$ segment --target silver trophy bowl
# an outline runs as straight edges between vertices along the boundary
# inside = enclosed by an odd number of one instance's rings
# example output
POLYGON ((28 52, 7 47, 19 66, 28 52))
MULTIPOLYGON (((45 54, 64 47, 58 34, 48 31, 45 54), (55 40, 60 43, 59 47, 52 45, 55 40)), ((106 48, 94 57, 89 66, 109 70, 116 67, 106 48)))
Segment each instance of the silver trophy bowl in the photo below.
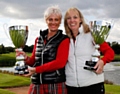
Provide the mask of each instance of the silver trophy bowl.
MULTIPOLYGON (((10 37, 16 49, 16 51, 22 51, 22 50, 24 47, 26 43, 28 36, 28 26, 22 25, 14 25, 16 26, 11 26, 9 27, 9 31, 10 37)), ((29 67, 25 64, 24 60, 24 56, 20 55, 18 56, 16 56, 16 62, 14 68, 15 72, 14 70, 14 74, 27 74, 28 72, 27 67, 29 67)))

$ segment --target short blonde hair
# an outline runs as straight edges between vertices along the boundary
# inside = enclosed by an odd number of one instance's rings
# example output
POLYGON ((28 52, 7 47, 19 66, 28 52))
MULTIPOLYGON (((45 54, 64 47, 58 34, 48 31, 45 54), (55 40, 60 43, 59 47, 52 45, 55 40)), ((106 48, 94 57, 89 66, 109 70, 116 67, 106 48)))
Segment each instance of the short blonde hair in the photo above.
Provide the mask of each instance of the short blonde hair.
POLYGON ((67 22, 67 18, 69 14, 70 11, 74 11, 77 12, 81 20, 81 24, 83 25, 83 29, 85 33, 90 32, 90 28, 89 27, 85 22, 84 18, 81 12, 76 8, 72 7, 73 8, 69 8, 66 12, 65 16, 64 17, 64 25, 66 34, 71 38, 72 38, 71 30, 68 26, 67 22))
POLYGON ((51 14, 55 14, 60 16, 61 19, 62 17, 62 13, 59 7, 57 6, 59 5, 56 5, 54 6, 49 7, 45 10, 44 15, 44 19, 46 20, 51 14))

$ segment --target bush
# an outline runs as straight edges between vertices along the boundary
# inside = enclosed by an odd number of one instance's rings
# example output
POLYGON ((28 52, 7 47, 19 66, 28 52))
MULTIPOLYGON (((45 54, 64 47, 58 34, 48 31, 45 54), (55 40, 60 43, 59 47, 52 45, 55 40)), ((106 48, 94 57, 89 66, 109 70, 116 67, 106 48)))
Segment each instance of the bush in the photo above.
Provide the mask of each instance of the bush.
POLYGON ((114 83, 112 81, 106 80, 105 79, 104 83, 107 84, 113 85, 114 83))
POLYGON ((9 59, 5 58, 7 59, 3 59, 1 60, 0 58, 0 65, 1 67, 10 66, 14 66, 16 61, 16 59, 11 59, 13 58, 9 59))
POLYGON ((15 54, 16 53, 10 53, 8 54, 2 54, 0 57, 0 65, 1 67, 5 67, 6 65, 6 67, 10 66, 14 66, 16 61, 15 54))
MULTIPOLYGON (((15 52, 11 52, 13 53, 1 54, 0 57, 0 67, 5 67, 14 66, 16 62, 15 52)), ((25 53, 29 56, 31 56, 31 53, 25 53)))

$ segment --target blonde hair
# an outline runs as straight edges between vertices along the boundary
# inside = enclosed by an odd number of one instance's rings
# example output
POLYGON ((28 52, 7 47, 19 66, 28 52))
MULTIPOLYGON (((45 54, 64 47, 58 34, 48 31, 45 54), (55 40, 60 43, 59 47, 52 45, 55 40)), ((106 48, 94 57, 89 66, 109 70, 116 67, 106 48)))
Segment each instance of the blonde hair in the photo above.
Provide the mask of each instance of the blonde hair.
POLYGON ((60 16, 61 19, 62 17, 62 13, 60 9, 57 5, 49 7, 45 10, 44 15, 44 16, 45 21, 51 14, 55 14, 60 16))
POLYGON ((66 12, 65 16, 64 17, 64 25, 66 34, 71 38, 72 38, 72 35, 71 30, 68 26, 67 22, 67 18, 69 14, 70 11, 76 11, 78 13, 81 20, 81 23, 79 23, 83 25, 83 29, 85 33, 86 33, 90 32, 90 28, 89 27, 86 23, 82 14, 77 8, 71 7, 73 8, 69 8, 66 12))

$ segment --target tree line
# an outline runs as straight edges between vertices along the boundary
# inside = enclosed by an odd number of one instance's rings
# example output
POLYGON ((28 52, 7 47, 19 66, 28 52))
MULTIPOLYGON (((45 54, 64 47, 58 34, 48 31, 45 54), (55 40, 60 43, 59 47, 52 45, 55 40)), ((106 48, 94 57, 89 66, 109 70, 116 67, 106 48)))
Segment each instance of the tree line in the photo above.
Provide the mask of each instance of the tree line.
MULTIPOLYGON (((0 54, 10 53, 11 52, 15 52, 16 47, 15 49, 15 47, 10 47, 12 46, 5 47, 2 43, 0 46, 0 54)), ((28 46, 29 45, 25 45, 23 49, 23 51, 31 53, 33 49, 34 45, 28 46)))
MULTIPOLYGON (((8 53, 13 52, 15 52, 15 47, 5 47, 2 43, 0 46, 0 54, 8 53)), ((108 43, 110 46, 114 51, 116 55, 119 55, 120 53, 120 44, 117 42, 111 42, 113 43, 108 42, 108 43)), ((28 46, 29 45, 25 45, 25 48, 24 46, 23 51, 31 53, 33 49, 34 45, 28 46)))

